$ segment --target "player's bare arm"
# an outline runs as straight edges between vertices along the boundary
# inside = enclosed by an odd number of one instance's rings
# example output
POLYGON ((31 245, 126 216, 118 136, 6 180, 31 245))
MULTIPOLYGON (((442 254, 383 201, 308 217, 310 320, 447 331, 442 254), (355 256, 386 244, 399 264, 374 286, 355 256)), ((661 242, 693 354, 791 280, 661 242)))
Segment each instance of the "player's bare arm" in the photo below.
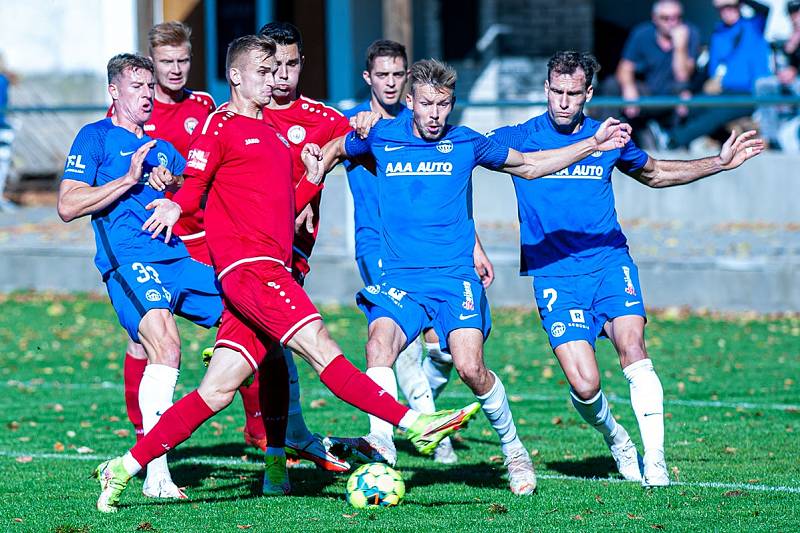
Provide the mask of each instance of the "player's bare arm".
POLYGON ((473 254, 474 267, 479 277, 484 288, 488 288, 493 283, 494 277, 494 272, 493 265, 489 259, 476 232, 475 244, 473 254))
POLYGON ((108 207, 132 187, 141 179, 143 162, 150 149, 155 145, 157 141, 153 140, 141 146, 131 157, 131 163, 128 172, 124 175, 101 186, 93 186, 81 181, 69 179, 62 179, 59 190, 57 208, 60 218, 66 222, 97 212, 108 207))
POLYGON ((630 139, 631 128, 628 124, 620 123, 618 119, 610 118, 605 120, 593 136, 563 148, 524 153, 511 149, 504 165, 499 170, 513 174, 526 179, 534 179, 549 175, 583 159, 596 151, 607 151, 623 147, 630 139))
POLYGON ((371 111, 362 111, 350 118, 350 125, 359 137, 363 139, 367 137, 372 127, 382 118, 379 113, 371 111))
POLYGON ((156 238, 163 230, 165 233, 165 242, 169 242, 171 238, 173 226, 176 224, 181 214, 181 209, 180 205, 170 200, 165 199, 157 199, 149 203, 146 207, 147 210, 153 210, 153 215, 142 225, 142 230, 152 233, 151 238, 156 238))
POLYGON ((710 157, 686 161, 672 160, 661 160, 650 158, 642 168, 629 174, 636 180, 652 188, 662 188, 683 185, 720 172, 735 169, 748 160, 758 155, 766 148, 763 140, 755 137, 757 133, 754 129, 738 135, 733 131, 722 147, 719 155, 710 157))

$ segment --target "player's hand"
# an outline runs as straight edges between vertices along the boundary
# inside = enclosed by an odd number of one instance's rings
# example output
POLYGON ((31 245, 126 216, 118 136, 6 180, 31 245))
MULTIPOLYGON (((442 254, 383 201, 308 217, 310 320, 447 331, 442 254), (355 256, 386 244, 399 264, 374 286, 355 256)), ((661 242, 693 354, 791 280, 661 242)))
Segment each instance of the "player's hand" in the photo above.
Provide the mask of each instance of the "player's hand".
POLYGON ((365 139, 368 135, 372 127, 381 119, 381 115, 378 113, 370 111, 363 111, 350 118, 350 125, 361 139, 365 139))
POLYGON ((730 170, 736 168, 742 164, 747 160, 758 155, 766 148, 763 139, 755 138, 756 130, 749 130, 737 136, 736 132, 734 129, 727 140, 723 145, 719 155, 720 164, 723 170, 730 170))
POLYGON ((317 144, 311 143, 304 144, 301 154, 301 159, 306 169, 306 179, 317 185, 321 182, 324 175, 324 168, 322 163, 323 157, 323 153, 321 149, 317 144))
POLYGON ((132 185, 138 183, 141 178, 143 170, 143 163, 150 149, 154 147, 157 141, 155 140, 151 140, 143 145, 132 154, 130 166, 127 175, 128 180, 132 185))
POLYGON ((299 235, 303 227, 309 234, 313 234, 314 228, 313 210, 310 204, 304 207, 300 214, 296 217, 295 224, 295 234, 299 235))
POLYGON ((597 131, 594 136, 594 140, 596 144, 596 150, 605 151, 621 148, 630 141, 631 128, 629 124, 625 123, 621 123, 618 119, 612 117, 605 120, 597 131))
POLYGON ((172 229, 180 217, 181 211, 181 207, 176 203, 167 199, 162 198, 151 201, 146 207, 147 211, 153 209, 153 213, 141 228, 144 231, 153 233, 151 238, 156 238, 162 231, 166 230, 165 238, 165 242, 169 242, 172 235, 172 229))
POLYGON ((159 166, 152 169, 148 178, 148 185, 158 191, 164 191, 169 186, 176 184, 177 180, 168 169, 162 166, 159 166))
POLYGON ((493 265, 486 254, 482 246, 477 241, 473 253, 474 267, 479 277, 484 288, 488 288, 493 283, 494 275, 493 265))

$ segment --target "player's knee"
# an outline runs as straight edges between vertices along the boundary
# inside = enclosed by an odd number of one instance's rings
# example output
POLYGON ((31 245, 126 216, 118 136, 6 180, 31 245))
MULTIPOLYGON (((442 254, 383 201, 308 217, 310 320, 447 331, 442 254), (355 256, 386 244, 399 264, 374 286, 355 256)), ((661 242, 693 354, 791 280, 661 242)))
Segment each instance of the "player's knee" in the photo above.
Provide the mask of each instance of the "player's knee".
POLYGON ((619 343, 617 347, 621 363, 623 367, 648 357, 647 354, 643 339, 633 339, 633 340, 621 343, 619 343))
POLYGON ((587 401, 595 397, 598 393, 600 389, 600 385, 599 380, 580 378, 574 383, 571 383, 572 393, 582 401, 587 401))
POLYGON ((491 376, 481 360, 468 360, 457 365, 457 371, 460 377, 466 384, 472 388, 481 384, 491 376))
POLYGON ((381 337, 372 337, 367 341, 366 350, 367 361, 370 366, 392 366, 396 355, 392 350, 391 342, 381 337))
POLYGON ((154 348, 153 353, 148 353, 148 358, 151 363, 169 366, 174 368, 178 368, 180 364, 181 353, 180 340, 168 335, 163 338, 157 339, 154 343, 154 348))

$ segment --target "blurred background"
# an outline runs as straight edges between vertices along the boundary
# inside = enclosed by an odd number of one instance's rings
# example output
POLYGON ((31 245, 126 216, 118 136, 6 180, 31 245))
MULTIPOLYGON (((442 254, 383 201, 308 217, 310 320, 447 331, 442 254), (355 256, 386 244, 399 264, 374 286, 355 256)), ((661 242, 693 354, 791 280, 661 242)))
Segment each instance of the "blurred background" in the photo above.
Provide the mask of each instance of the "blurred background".
MULTIPOLYGON (((105 65, 111 56, 122 51, 147 51, 147 32, 154 23, 182 20, 192 27, 193 60, 189 88, 211 92, 218 103, 225 101, 224 55, 228 42, 273 20, 293 22, 303 33, 306 60, 301 80, 301 93, 345 110, 369 95, 362 78, 365 48, 375 39, 386 38, 404 42, 412 59, 435 57, 451 63, 459 72, 457 111, 451 120, 481 131, 526 120, 542 112, 547 58, 561 48, 593 52, 601 63, 590 114, 622 116, 634 125, 637 142, 658 157, 688 159, 716 153, 729 128, 757 128, 771 149, 736 171, 681 188, 657 191, 648 189, 619 173, 614 178, 618 213, 639 266, 647 304, 657 307, 728 311, 786 312, 800 309, 800 233, 799 136, 800 0, 687 0, 682 3, 639 0, 3 0, 0 9, 0 291, 31 289, 65 291, 104 289, 92 264, 93 246, 88 220, 65 225, 55 216, 55 194, 67 151, 79 127, 102 117, 110 101, 106 93, 105 65), (678 80, 647 54, 657 36, 676 36, 682 31, 693 66, 678 80)), ((497 280, 490 293, 493 305, 531 305, 529 280, 518 277, 518 225, 513 190, 509 177, 479 169, 474 176, 475 214, 479 232, 497 268, 497 280)), ((323 199, 322 228, 307 287, 318 302, 350 303, 359 286, 353 258, 352 204, 345 180, 339 171, 329 179, 323 199)))

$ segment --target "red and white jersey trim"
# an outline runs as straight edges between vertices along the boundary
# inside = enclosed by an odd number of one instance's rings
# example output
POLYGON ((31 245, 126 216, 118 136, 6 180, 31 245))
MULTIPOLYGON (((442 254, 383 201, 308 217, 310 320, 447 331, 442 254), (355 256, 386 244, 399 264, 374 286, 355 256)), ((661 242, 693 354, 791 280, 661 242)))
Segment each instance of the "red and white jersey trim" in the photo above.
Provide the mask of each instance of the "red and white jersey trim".
POLYGON ((314 313, 300 320, 287 331, 279 341, 282 346, 285 346, 291 339, 301 328, 310 323, 317 320, 322 320, 322 316, 318 313, 314 313))
POLYGON ((219 280, 234 268, 243 264, 261 261, 271 261, 276 262, 284 266, 287 271, 291 272, 291 268, 287 267, 286 266, 285 262, 279 259, 268 256, 255 256, 257 257, 244 258, 236 261, 232 263, 223 269, 218 275, 219 280))
POLYGON ((258 365, 254 358, 244 346, 233 341, 225 339, 217 339, 214 346, 215 349, 220 346, 227 347, 236 351, 240 353, 245 359, 249 364, 252 367, 253 371, 257 371, 258 365))
POLYGON ((180 239, 183 241, 193 240, 205 237, 206 233, 205 231, 203 231, 192 234, 180 236, 180 239))

